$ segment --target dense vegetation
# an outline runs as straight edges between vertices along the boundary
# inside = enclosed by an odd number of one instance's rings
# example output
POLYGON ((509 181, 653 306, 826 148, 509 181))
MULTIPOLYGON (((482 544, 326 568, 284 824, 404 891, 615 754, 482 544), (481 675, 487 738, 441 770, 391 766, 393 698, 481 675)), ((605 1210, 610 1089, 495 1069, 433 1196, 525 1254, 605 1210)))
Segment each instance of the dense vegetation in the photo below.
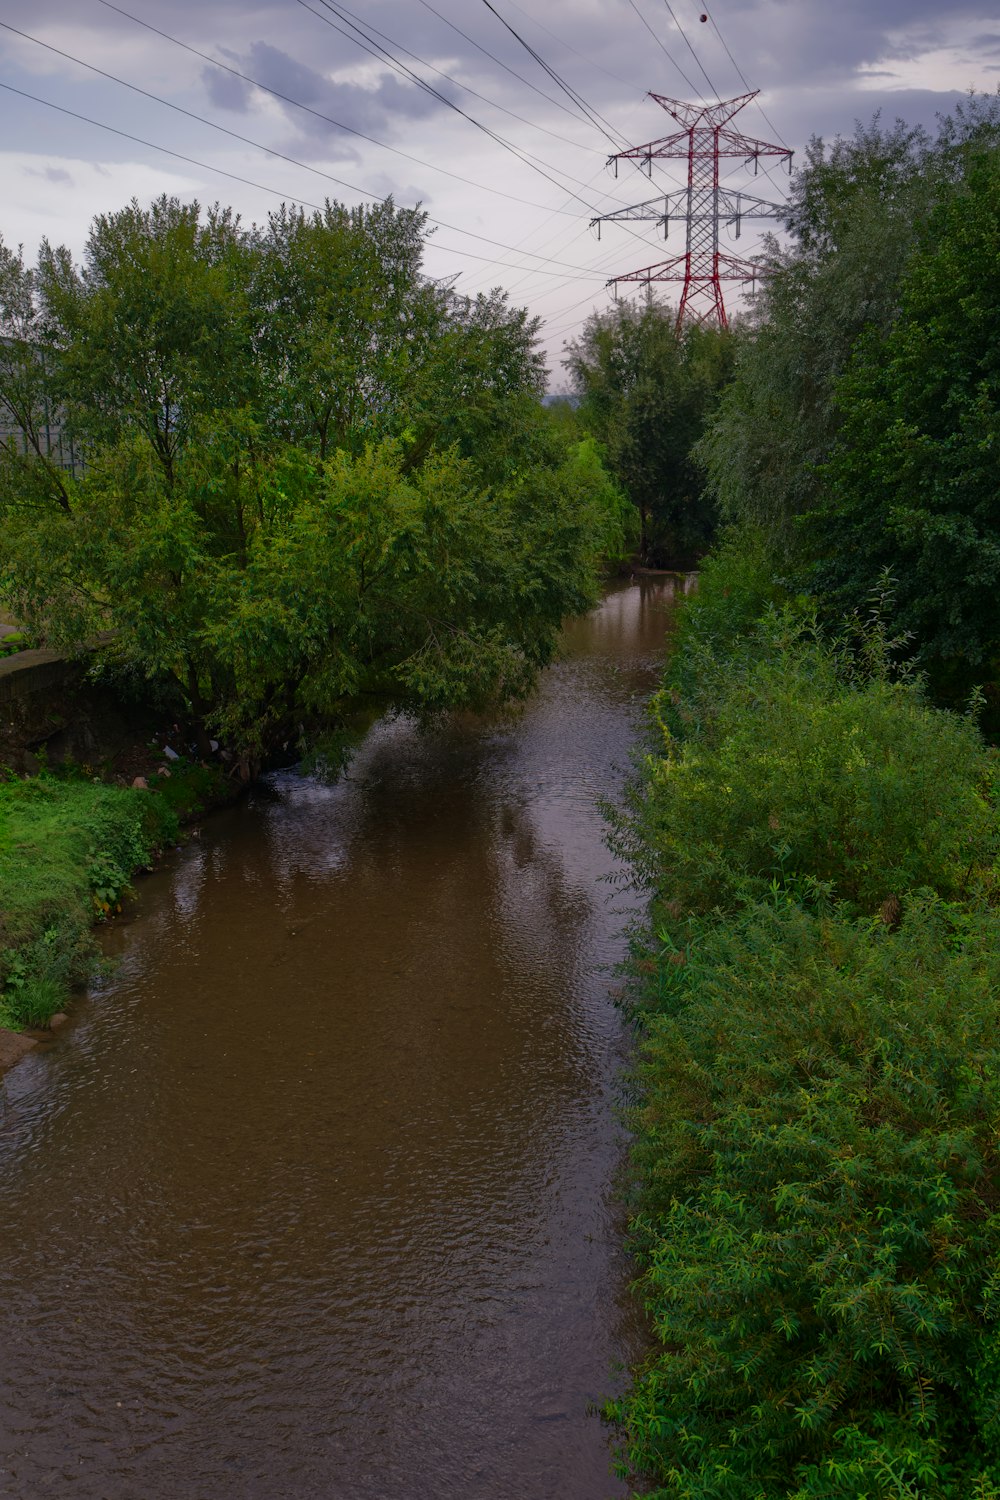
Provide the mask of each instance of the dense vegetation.
POLYGON ((358 704, 423 712, 502 701, 523 694, 552 652, 561 619, 593 602, 599 559, 622 549, 626 509, 590 443, 564 431, 539 404, 543 373, 533 322, 499 295, 456 298, 421 275, 424 214, 387 205, 349 210, 334 203, 312 216, 283 208, 262 228, 244 228, 230 212, 165 199, 95 219, 82 268, 63 250, 44 244, 35 269, 0 244, 0 410, 16 435, 0 443, 0 597, 19 621, 52 644, 73 645, 110 629, 122 667, 168 687, 204 745, 210 732, 227 739, 250 763, 317 727, 335 726, 358 704), (49 453, 53 416, 85 457, 83 472, 71 476, 49 453))
POLYGON ((156 849, 177 836, 177 819, 169 800, 155 793, 97 784, 88 779, 57 780, 45 775, 29 779, 0 781, 0 1024, 8 1026, 43 1025, 65 1004, 69 987, 86 979, 93 967, 94 949, 89 933, 94 922, 119 908, 137 869, 148 865, 156 849))
POLYGON ((959 704, 978 683, 995 702, 1000 621, 994 602, 1000 566, 996 446, 1000 429, 1000 303, 996 294, 1000 217, 1000 97, 971 99, 933 138, 904 127, 862 129, 828 151, 814 141, 806 168, 794 180, 788 247, 771 249, 771 271, 752 326, 739 341, 736 373, 697 452, 724 520, 764 541, 776 571, 815 596, 827 623, 863 607, 884 571, 894 579, 890 627, 912 633, 912 652, 939 694, 959 704))
POLYGON ((708 326, 686 326, 677 337, 674 311, 652 300, 643 306, 625 300, 606 312, 593 313, 579 338, 568 345, 564 363, 578 401, 578 421, 599 443, 608 467, 635 507, 639 518, 639 555, 642 563, 660 567, 684 566, 705 553, 718 525, 717 508, 695 456, 695 447, 732 372, 736 344, 729 332, 708 326))
POLYGON ((745 561, 726 553, 706 570, 701 598, 690 607, 670 682, 656 703, 660 744, 648 757, 618 838, 651 890, 650 928, 637 943, 632 999, 643 1036, 633 1107, 632 1233, 656 1344, 627 1397, 608 1411, 623 1427, 625 1469, 652 1481, 642 1494, 698 1500, 1000 1496, 1000 1306, 997 1301, 1000 1092, 1000 921, 996 912, 1000 766, 971 721, 930 705, 920 681, 894 675, 876 622, 864 652, 824 640, 802 605, 769 610, 756 624, 721 642, 715 627, 733 592, 747 587, 745 561))
POLYGON ((788 247, 773 250, 772 275, 752 323, 738 332, 735 371, 694 453, 728 528, 689 604, 629 802, 615 820, 615 839, 650 896, 649 921, 635 939, 630 1002, 642 1042, 630 1098, 632 1234, 654 1341, 627 1394, 607 1409, 620 1428, 622 1470, 654 1500, 996 1500, 1000 1495, 1000 1031, 1000 762, 975 723, 997 700, 1000 629, 995 580, 1000 546, 996 271, 1000 268, 1000 118, 995 100, 972 100, 933 140, 899 126, 812 148, 794 187, 788 247))

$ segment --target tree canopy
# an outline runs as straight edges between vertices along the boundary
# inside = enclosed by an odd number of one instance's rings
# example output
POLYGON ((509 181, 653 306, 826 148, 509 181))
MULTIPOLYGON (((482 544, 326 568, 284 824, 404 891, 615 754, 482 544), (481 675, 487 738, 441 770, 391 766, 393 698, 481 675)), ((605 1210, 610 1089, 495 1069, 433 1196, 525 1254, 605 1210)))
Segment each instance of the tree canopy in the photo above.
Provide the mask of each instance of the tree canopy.
POLYGON ((466 300, 426 279, 420 268, 425 215, 388 204, 352 210, 333 203, 310 215, 283 206, 263 227, 245 228, 231 212, 165 198, 95 219, 80 267, 65 249, 43 244, 36 269, 0 246, 0 399, 18 436, 0 451, 0 593, 21 620, 54 644, 72 645, 111 629, 118 658, 169 684, 201 734, 224 732, 251 759, 316 723, 335 723, 352 702, 425 712, 456 705, 480 707, 523 694, 553 650, 560 620, 594 600, 598 558, 622 547, 624 504, 592 448, 548 419, 540 403, 545 371, 535 343, 538 325, 499 292, 466 300), (86 456, 82 475, 68 475, 40 437, 43 413, 53 413, 86 456))
POLYGON ((885 130, 877 120, 829 146, 814 140, 793 186, 785 248, 772 241, 768 276, 751 325, 740 335, 735 374, 697 450, 724 521, 762 534, 782 577, 815 596, 827 622, 864 609, 883 578, 892 579, 891 628, 904 634, 937 690, 951 700, 997 678, 1000 626, 994 604, 1000 565, 1000 523, 996 495, 998 227, 1000 223, 1000 96, 971 98, 931 136, 899 123, 885 130))
POLYGON ((673 311, 653 301, 644 306, 626 300, 589 318, 580 337, 568 344, 564 363, 580 401, 579 420, 600 440, 612 473, 637 508, 640 522, 639 550, 643 561, 666 566, 692 559, 705 550, 715 530, 717 515, 713 499, 705 493, 701 470, 694 457, 694 447, 732 369, 733 339, 725 330, 691 325, 676 334, 673 311))

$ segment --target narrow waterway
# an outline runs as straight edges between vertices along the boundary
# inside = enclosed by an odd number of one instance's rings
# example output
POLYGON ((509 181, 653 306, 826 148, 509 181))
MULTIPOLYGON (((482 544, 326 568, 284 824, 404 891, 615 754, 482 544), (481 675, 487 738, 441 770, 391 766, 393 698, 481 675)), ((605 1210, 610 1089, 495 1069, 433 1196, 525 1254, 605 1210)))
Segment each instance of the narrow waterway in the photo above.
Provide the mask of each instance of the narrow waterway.
POLYGON ((644 697, 654 686, 674 599, 669 579, 615 586, 599 608, 566 630, 564 653, 521 718, 505 724, 462 723, 425 737, 400 720, 375 726, 345 779, 332 787, 289 772, 270 779, 244 807, 215 818, 141 888, 141 915, 108 935, 117 965, 50 1045, 28 1056, 0 1084, 0 1498, 22 1500, 605 1500, 624 1491, 610 1475, 607 1434, 587 1406, 607 1391, 634 1335, 610 1182, 621 1147, 612 1098, 626 1039, 609 997, 626 902, 614 886, 597 802, 619 788, 644 697))

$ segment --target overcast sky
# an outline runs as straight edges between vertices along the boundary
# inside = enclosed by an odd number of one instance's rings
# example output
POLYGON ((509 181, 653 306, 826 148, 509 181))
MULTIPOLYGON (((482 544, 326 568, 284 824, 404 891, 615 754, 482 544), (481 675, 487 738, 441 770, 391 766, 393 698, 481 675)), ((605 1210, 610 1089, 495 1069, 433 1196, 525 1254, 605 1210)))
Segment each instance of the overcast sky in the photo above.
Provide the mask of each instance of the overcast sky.
MULTIPOLYGON (((652 196, 680 181, 680 164, 665 164, 651 184, 632 167, 610 174, 608 154, 665 135, 674 125, 646 91, 697 101, 761 91, 733 122, 747 135, 801 149, 813 133, 829 138, 880 110, 887 124, 897 117, 930 126, 969 89, 994 92, 1000 80, 1000 0, 720 0, 708 10, 682 0, 350 0, 130 0, 0 0, 0 236, 33 256, 43 235, 81 255, 92 216, 166 191, 205 203, 222 200, 257 222, 284 199, 318 206, 328 195, 350 204, 390 194, 402 205, 422 204, 436 223, 424 266, 469 294, 499 285, 544 319, 553 385, 563 383, 558 354, 592 309, 608 305, 607 279, 681 252, 682 228, 664 244, 651 225, 606 225, 599 242, 588 224, 594 216, 652 196)), ((735 165, 726 181, 774 200, 788 182, 782 171, 754 178, 735 165)), ((733 252, 752 256, 764 226, 745 224, 733 252)))

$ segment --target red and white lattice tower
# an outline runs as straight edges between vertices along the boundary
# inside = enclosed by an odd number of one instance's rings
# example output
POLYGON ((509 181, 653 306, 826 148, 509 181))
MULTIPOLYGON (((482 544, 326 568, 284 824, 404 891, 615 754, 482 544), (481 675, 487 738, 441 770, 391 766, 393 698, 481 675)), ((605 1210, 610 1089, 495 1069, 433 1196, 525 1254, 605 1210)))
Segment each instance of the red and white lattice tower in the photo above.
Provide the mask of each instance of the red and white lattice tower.
POLYGON ((664 159, 687 159, 688 187, 591 220, 600 233, 601 223, 632 220, 654 220, 662 224, 665 238, 672 222, 686 222, 686 253, 609 280, 608 285, 683 282, 677 320, 678 331, 683 322, 728 324, 722 289, 723 281, 751 282, 762 273, 753 263, 719 251, 720 222, 733 227, 738 238, 742 219, 778 219, 782 206, 720 186, 720 160, 739 157, 757 173, 760 157, 784 158, 790 173, 792 152, 787 148, 753 139, 725 126, 759 91, 753 91, 737 98, 712 104, 694 105, 653 93, 649 95, 675 119, 681 128, 673 134, 609 157, 609 164, 633 160, 652 175, 652 162, 664 159))

